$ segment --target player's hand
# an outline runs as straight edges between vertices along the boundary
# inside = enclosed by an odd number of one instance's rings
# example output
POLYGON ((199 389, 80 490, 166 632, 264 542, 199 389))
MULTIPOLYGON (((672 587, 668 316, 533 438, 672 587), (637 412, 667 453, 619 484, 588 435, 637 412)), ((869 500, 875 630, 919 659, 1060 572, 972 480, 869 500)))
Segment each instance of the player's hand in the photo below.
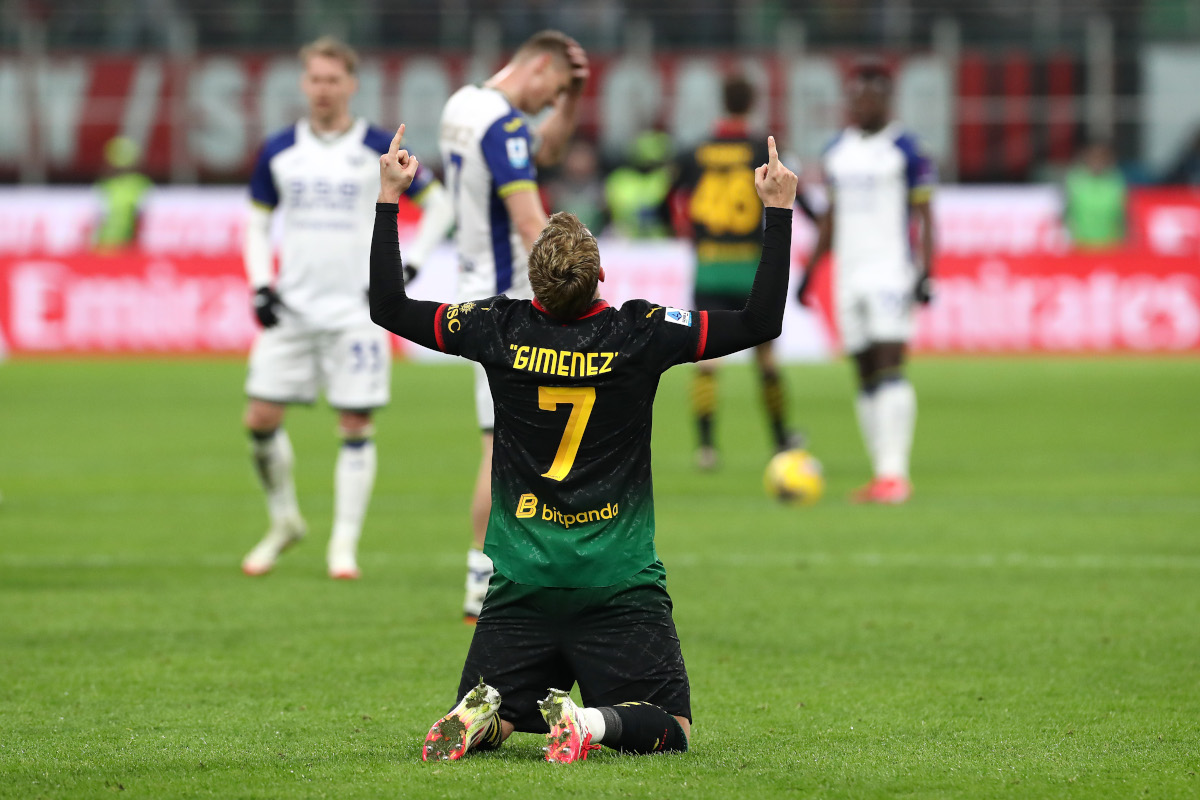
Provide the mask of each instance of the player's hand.
POLYGON ((796 291, 796 299, 799 304, 803 306, 808 306, 810 297, 809 291, 810 277, 813 269, 809 268, 805 272, 800 284, 796 291))
POLYGON ((916 302, 922 305, 928 305, 932 300, 934 295, 933 282, 932 278, 928 272, 922 272, 918 277, 914 285, 913 296, 916 302))
POLYGON ((403 266, 403 279, 405 284, 408 284, 415 280, 420 271, 420 267, 411 263, 405 262, 403 266))
POLYGON ((584 48, 572 38, 567 48, 567 56, 570 64, 571 74, 571 91, 575 94, 581 93, 590 77, 590 69, 588 57, 584 48))
POLYGON ((769 136, 767 141, 769 157, 768 163, 755 169, 755 184, 756 190, 764 206, 769 207, 791 209, 795 201, 798 182, 797 176, 779 161, 778 154, 773 136, 769 136))
POLYGON ((265 329, 273 327, 279 323, 278 309, 282 304, 281 299, 276 291, 270 286, 264 286, 257 289, 252 298, 252 308, 255 316, 261 327, 265 329))
POLYGON ((416 175, 419 164, 416 158, 400 147, 406 126, 401 123, 391 143, 388 152, 380 157, 380 190, 378 202, 387 203, 396 203, 405 190, 411 185, 416 175))

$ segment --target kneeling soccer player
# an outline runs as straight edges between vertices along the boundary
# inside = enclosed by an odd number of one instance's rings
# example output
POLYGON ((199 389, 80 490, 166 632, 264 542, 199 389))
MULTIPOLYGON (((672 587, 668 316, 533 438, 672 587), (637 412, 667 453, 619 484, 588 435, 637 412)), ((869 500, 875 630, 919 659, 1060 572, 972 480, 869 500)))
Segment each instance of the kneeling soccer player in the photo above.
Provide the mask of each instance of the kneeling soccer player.
POLYGON ((572 214, 556 213, 535 243, 528 262, 534 301, 494 297, 450 306, 407 298, 397 240, 395 203, 416 171, 416 160, 400 148, 403 125, 380 162, 381 187, 372 242, 370 300, 374 322, 421 345, 477 361, 485 367, 495 404, 495 444, 492 469, 493 500, 485 547, 496 568, 463 669, 456 706, 431 728, 422 751, 426 760, 454 760, 474 749, 494 749, 514 731, 547 734, 546 760, 568 763, 603 745, 629 753, 680 752, 687 750, 691 724, 690 689, 665 583, 665 571, 655 551, 650 443, 653 401, 661 373, 673 365, 730 354, 779 336, 788 283, 792 207, 797 177, 779 162, 773 139, 768 138, 769 162, 755 170, 756 190, 767 209, 762 256, 748 301, 741 311, 691 312, 634 300, 617 309, 598 298, 598 282, 604 279, 595 238, 572 214), (578 682, 585 707, 576 706, 567 693, 578 682))

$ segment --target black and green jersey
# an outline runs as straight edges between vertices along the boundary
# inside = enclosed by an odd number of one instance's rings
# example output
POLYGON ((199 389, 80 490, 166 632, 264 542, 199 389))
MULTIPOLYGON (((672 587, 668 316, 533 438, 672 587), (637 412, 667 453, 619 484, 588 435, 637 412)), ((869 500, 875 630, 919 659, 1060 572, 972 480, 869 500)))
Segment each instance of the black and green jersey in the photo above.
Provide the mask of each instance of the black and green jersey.
POLYGON ((705 313, 662 307, 637 299, 617 309, 599 300, 581 318, 565 323, 548 315, 538 303, 502 297, 439 307, 434 323, 439 348, 481 363, 487 372, 495 407, 491 510, 485 547, 497 570, 518 583, 550 587, 600 587, 614 584, 657 561, 651 466, 651 427, 653 403, 661 373, 675 364, 696 360, 704 351, 708 319, 705 313))
POLYGON ((651 480, 651 426, 653 402, 661 374, 674 364, 727 355, 779 336, 787 293, 792 209, 767 208, 761 260, 745 306, 739 311, 689 311, 632 300, 618 309, 598 300, 580 318, 566 322, 550 317, 538 303, 501 297, 451 305, 407 297, 398 245, 395 204, 378 203, 372 237, 370 299, 372 319, 382 327, 420 344, 480 362, 487 372, 495 407, 491 513, 485 548, 500 573, 521 584, 557 588, 610 587, 655 563, 653 492, 651 480))
POLYGON ((690 193, 688 209, 696 252, 695 288, 698 293, 744 295, 748 293, 753 281, 762 243, 763 207, 755 189, 754 169, 769 160, 764 137, 750 137, 739 127, 728 125, 718 129, 716 136, 687 153, 679 162, 677 185, 690 193))

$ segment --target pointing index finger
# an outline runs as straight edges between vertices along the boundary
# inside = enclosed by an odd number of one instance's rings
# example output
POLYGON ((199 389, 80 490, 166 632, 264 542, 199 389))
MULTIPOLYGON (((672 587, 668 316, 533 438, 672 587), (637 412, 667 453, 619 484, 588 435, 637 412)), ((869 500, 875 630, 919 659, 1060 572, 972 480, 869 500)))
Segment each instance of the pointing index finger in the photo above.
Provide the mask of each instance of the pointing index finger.
POLYGON ((402 122, 398 129, 390 144, 388 155, 393 158, 397 156, 400 148, 406 126, 402 122))
POLYGON ((778 154, 774 138, 773 136, 768 136, 767 145, 768 145, 769 161, 769 165, 775 165, 779 163, 778 154))

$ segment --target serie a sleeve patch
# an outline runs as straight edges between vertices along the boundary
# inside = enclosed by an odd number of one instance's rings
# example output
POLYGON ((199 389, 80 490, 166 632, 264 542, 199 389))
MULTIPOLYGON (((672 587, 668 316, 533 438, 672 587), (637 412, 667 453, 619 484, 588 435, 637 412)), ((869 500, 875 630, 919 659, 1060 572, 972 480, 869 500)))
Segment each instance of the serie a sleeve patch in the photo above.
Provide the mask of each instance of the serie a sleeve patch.
POLYGON ((692 323, 692 312, 676 308, 670 307, 665 310, 665 319, 669 322, 687 327, 691 327, 692 323))

